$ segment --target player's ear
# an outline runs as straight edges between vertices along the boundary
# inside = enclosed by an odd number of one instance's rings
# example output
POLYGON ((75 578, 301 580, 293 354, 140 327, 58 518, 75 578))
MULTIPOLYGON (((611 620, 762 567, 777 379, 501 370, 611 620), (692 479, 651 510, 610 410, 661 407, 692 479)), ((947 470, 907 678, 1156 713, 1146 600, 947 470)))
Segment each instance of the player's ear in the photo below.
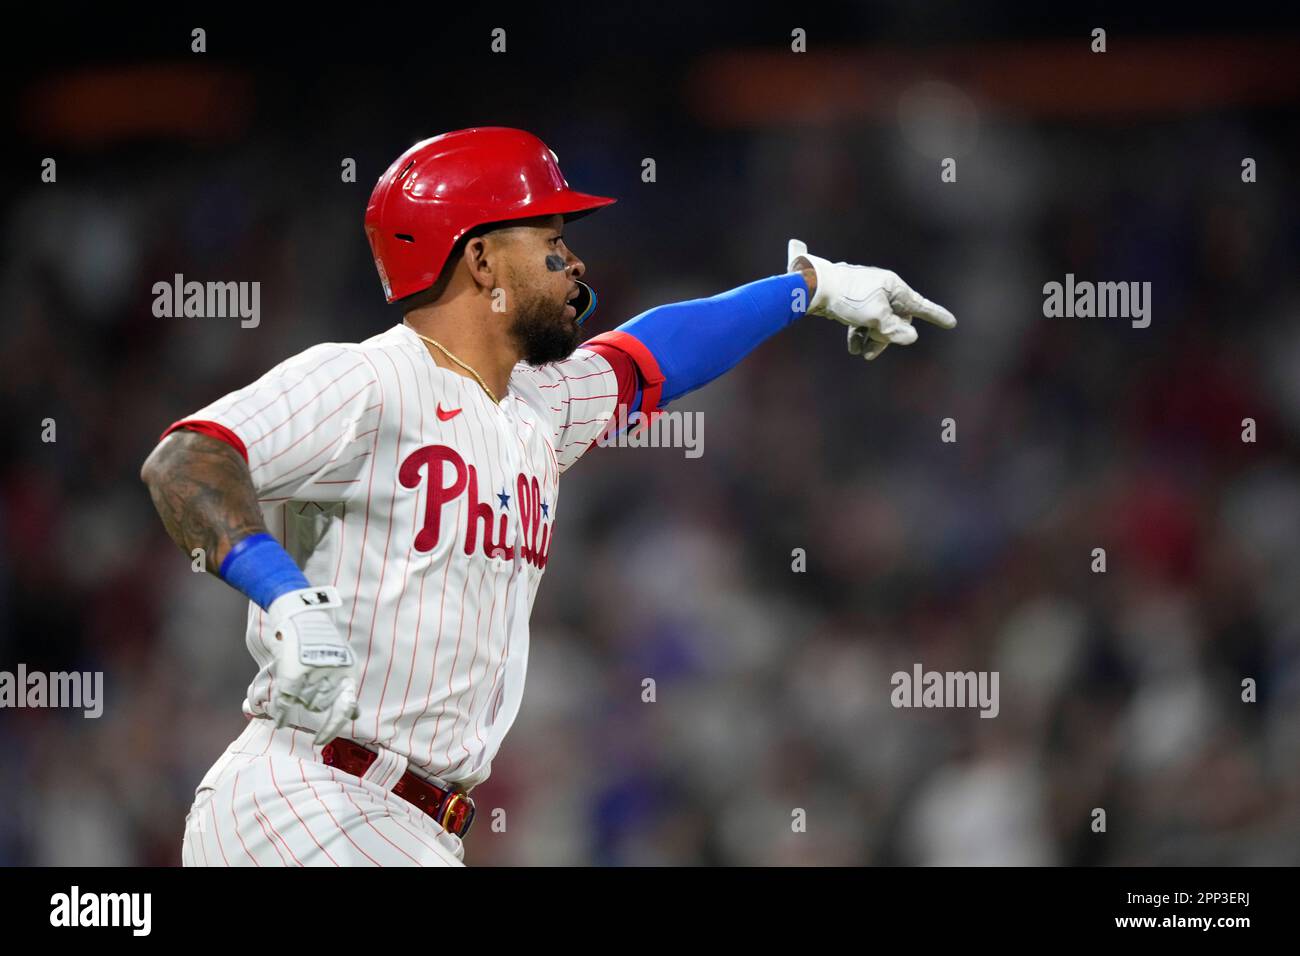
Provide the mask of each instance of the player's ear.
POLYGON ((489 290, 496 287, 495 257, 485 236, 477 236, 471 238, 466 244, 461 257, 471 276, 478 285, 489 290))

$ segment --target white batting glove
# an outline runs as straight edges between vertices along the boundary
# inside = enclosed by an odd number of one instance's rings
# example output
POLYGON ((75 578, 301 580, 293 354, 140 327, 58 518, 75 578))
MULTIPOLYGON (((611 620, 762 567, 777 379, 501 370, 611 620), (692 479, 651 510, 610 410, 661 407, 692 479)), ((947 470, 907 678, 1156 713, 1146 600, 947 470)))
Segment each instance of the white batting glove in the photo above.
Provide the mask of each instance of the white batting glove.
POLYGON ((346 640, 339 632, 329 611, 342 605, 336 588, 327 586, 291 591, 274 600, 266 611, 274 633, 277 659, 274 666, 274 694, 267 707, 279 728, 284 726, 294 705, 325 716, 315 736, 315 744, 326 745, 340 733, 345 723, 359 718, 354 656, 346 640))
POLYGON ((796 239, 790 239, 787 251, 787 272, 794 272, 806 265, 816 272, 817 288, 807 308, 809 313, 825 316, 848 326, 848 351, 871 362, 891 344, 907 345, 917 341, 917 331, 912 325, 912 318, 920 318, 947 330, 956 326, 956 319, 950 311, 914 292, 894 271, 830 261, 808 254, 806 244, 796 239))

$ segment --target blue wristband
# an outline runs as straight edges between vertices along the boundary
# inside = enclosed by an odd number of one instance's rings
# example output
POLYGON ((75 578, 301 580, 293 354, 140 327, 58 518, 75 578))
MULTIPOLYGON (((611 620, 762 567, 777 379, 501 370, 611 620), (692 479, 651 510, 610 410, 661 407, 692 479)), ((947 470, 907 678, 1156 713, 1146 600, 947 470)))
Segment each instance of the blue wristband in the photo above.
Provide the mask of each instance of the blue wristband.
POLYGON ((289 554, 269 533, 258 533, 243 539, 234 546, 222 562, 219 572, 220 577, 265 610, 275 599, 288 592, 310 587, 310 583, 289 554))

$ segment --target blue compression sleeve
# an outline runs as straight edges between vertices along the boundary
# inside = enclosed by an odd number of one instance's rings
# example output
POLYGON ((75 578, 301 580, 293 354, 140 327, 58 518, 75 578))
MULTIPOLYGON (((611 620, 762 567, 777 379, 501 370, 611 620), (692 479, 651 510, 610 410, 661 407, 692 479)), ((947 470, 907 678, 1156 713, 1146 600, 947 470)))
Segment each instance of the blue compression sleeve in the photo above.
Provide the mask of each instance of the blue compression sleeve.
POLYGON ((654 307, 619 326, 617 330, 633 336, 650 350, 665 377, 660 406, 706 384, 734 367, 741 359, 768 338, 806 313, 795 309, 796 304, 806 307, 808 295, 804 278, 797 273, 765 278, 711 297, 654 307))
POLYGON ((243 539, 234 546, 224 559, 219 572, 219 576, 265 610, 275 599, 288 592, 309 587, 310 583, 292 558, 272 536, 266 533, 258 533, 243 539))

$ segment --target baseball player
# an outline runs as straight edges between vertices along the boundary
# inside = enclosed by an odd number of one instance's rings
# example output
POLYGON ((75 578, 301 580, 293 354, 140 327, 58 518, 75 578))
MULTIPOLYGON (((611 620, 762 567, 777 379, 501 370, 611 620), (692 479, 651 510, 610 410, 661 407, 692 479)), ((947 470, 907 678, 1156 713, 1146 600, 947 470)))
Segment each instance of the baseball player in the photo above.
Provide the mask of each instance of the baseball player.
POLYGON ((463 865, 463 838, 475 818, 471 790, 485 779, 520 706, 529 651, 529 618, 560 514, 559 477, 601 437, 639 410, 645 417, 729 370, 757 345, 808 312, 847 325, 849 352, 873 360, 888 346, 915 342, 914 317, 951 329, 956 319, 886 270, 826 261, 791 239, 784 272, 709 298, 661 306, 579 344, 582 324, 597 304, 582 263, 567 244, 564 226, 615 200, 571 190, 552 151, 527 131, 475 127, 434 137, 407 149, 379 179, 366 210, 365 229, 387 301, 400 307, 404 321, 362 342, 317 344, 167 428, 141 472, 169 534, 187 554, 202 548, 209 571, 250 598, 244 641, 258 668, 242 703, 247 726, 199 782, 182 843, 183 865, 463 865))

